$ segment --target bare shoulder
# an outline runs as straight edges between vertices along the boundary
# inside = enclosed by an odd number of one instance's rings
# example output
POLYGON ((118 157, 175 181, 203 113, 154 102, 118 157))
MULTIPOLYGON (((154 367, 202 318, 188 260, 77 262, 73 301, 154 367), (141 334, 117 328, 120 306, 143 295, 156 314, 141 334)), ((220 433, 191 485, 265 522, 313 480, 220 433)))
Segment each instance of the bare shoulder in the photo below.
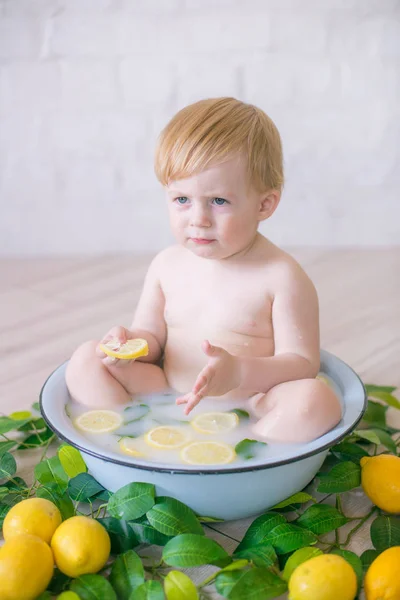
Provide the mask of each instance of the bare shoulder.
POLYGON ((268 240, 265 240, 265 243, 263 244, 269 276, 274 283, 276 290, 302 290, 311 294, 316 294, 316 290, 312 281, 300 264, 287 252, 283 250, 268 240))
POLYGON ((177 244, 168 247, 159 252, 151 261, 149 269, 151 269, 155 272, 158 272, 174 263, 176 261, 180 260, 181 256, 182 248, 177 244))

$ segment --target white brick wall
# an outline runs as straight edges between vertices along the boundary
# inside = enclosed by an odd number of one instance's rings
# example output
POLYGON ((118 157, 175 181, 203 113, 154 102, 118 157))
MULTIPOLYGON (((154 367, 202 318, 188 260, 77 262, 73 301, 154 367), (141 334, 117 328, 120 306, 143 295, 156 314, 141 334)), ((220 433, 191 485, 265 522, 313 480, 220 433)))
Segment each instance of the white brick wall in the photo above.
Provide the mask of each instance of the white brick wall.
POLYGON ((163 0, 0 0, 0 255, 98 253, 109 251, 155 251, 170 241, 163 194, 153 174, 153 153, 156 137, 169 118, 184 105, 204 97, 232 95, 262 107, 275 121, 283 136, 287 182, 280 208, 262 230, 276 243, 287 245, 389 245, 400 241, 400 0, 163 0))

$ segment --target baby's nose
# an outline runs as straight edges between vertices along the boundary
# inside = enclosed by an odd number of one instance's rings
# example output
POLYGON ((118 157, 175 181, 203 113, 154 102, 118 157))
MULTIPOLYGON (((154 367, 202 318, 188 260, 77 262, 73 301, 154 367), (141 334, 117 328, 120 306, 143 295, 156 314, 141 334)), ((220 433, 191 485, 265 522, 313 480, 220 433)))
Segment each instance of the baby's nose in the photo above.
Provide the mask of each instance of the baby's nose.
POLYGON ((192 226, 199 227, 211 227, 211 219, 209 214, 207 210, 203 207, 193 207, 191 222, 192 226))

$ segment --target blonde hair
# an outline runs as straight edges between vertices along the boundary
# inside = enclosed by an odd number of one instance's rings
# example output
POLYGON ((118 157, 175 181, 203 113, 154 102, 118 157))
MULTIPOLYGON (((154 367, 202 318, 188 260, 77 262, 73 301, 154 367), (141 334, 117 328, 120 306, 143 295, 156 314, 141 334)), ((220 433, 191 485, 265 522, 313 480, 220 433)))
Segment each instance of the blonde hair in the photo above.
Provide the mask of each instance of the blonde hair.
POLYGON ((281 190, 284 181, 282 149, 280 135, 272 120, 260 109, 254 106, 228 97, 201 100, 184 108, 173 117, 160 134, 155 155, 155 172, 158 179, 163 185, 167 185, 171 180, 189 177, 205 169, 212 164, 223 160, 237 153, 244 153, 247 161, 248 178, 252 185, 261 192, 272 189, 281 190))

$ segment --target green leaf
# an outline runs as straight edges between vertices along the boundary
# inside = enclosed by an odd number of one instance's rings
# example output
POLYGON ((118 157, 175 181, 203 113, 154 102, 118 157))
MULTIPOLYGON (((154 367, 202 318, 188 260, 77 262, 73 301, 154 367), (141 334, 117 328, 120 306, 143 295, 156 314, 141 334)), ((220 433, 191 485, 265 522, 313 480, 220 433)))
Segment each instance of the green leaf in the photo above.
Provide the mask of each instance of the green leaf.
POLYGON ((144 418, 151 410, 149 406, 145 404, 138 404, 140 405, 135 405, 127 407, 124 411, 124 421, 123 425, 127 425, 134 422, 138 421, 144 418))
POLYGON ((0 457, 0 479, 13 477, 17 471, 17 467, 15 459, 13 455, 8 452, 4 452, 0 457))
POLYGON ((236 553, 253 546, 264 543, 265 540, 270 532, 279 524, 286 523, 286 519, 280 514, 272 512, 267 512, 254 520, 246 532, 244 537, 235 551, 236 553))
POLYGON ((376 559, 379 554, 380 553, 376 550, 372 549, 368 549, 362 553, 360 558, 361 560, 363 570, 364 574, 375 559, 376 559))
POLYGON ((31 418, 23 425, 19 427, 19 431, 28 432, 35 432, 40 431, 47 428, 47 427, 46 423, 43 418, 39 417, 34 417, 36 418, 31 418))
POLYGON ((8 452, 16 446, 18 442, 13 440, 8 441, 0 442, 0 455, 1 457, 4 453, 8 452))
POLYGON ((344 441, 332 447, 330 451, 339 458, 343 461, 350 461, 359 464, 361 458, 365 456, 369 456, 368 452, 358 444, 344 441))
POLYGON ((246 419, 246 420, 250 418, 250 416, 248 412, 242 409, 236 408, 237 409, 233 409, 230 411, 229 412, 235 413, 239 418, 240 419, 246 419))
POLYGON ((386 413, 388 409, 388 406, 385 406, 380 403, 370 400, 368 400, 367 409, 363 416, 363 421, 377 425, 386 426, 386 413))
POLYGON ((350 461, 346 461, 334 466, 328 473, 322 473, 318 475, 320 482, 318 486, 317 491, 321 493, 339 493, 353 489, 357 487, 361 484, 361 470, 360 466, 350 461))
POLYGON ((292 554, 287 561, 284 568, 282 576, 285 581, 289 581, 290 578, 295 569, 301 564, 310 559, 323 554, 323 553, 319 548, 307 546, 299 549, 292 554))
POLYGON ((25 438, 19 445, 17 449, 20 450, 27 450, 46 445, 50 439, 55 438, 55 435, 51 429, 47 428, 44 431, 32 434, 25 438))
POLYGON ((161 583, 153 580, 149 580, 137 588, 132 593, 129 600, 165 600, 164 592, 161 583))
POLYGON ((238 559, 240 560, 235 560, 226 566, 221 569, 220 572, 224 572, 240 570, 242 569, 250 563, 247 559, 238 559))
POLYGON ((258 544, 245 549, 234 553, 234 557, 243 558, 253 562, 253 564, 259 567, 269 567, 275 564, 277 560, 277 556, 275 551, 272 545, 264 544, 258 544))
POLYGON ((275 510, 283 508, 293 504, 303 504, 311 501, 315 502, 316 501, 310 494, 303 492, 298 492, 285 500, 273 506, 271 510, 275 510))
POLYGON ((64 445, 59 448, 58 452, 58 456, 63 467, 65 471, 70 478, 73 478, 82 473, 87 473, 87 467, 82 457, 80 452, 75 448, 68 445, 64 445))
POLYGON ((246 571, 233 587, 229 594, 229 600, 266 600, 273 599, 282 594, 287 590, 287 584, 276 575, 263 568, 255 568, 246 571))
POLYGON ((47 590, 53 594, 60 594, 67 586, 70 582, 72 578, 62 573, 57 567, 54 570, 53 576, 47 588, 47 590))
POLYGON ((4 434, 9 432, 11 431, 15 431, 19 430, 22 426, 26 424, 28 420, 24 419, 26 420, 17 421, 11 418, 3 416, 1 416, 0 419, 0 434, 4 434))
POLYGON ((282 523, 276 526, 266 537, 265 542, 271 544, 278 554, 284 554, 298 549, 302 547, 315 544, 318 541, 316 536, 310 531, 301 527, 287 523, 282 523))
POLYGON ((4 520, 7 514, 11 508, 11 506, 6 505, 2 504, 4 505, 0 505, 0 527, 2 527, 4 520))
POLYGON ((32 405, 32 409, 35 411, 40 413, 40 406, 39 402, 34 402, 32 405))
POLYGON ((246 460, 250 459, 255 457, 259 448, 268 444, 255 440, 248 439, 246 438, 239 442, 235 447, 235 451, 237 455, 246 460))
MULTIPOLYGON (((370 395, 384 402, 388 405, 397 409, 400 409, 400 402, 392 393, 385 391, 376 390, 368 392, 370 393, 367 394, 370 395)), ((391 390, 394 391, 395 388, 391 390)))
POLYGON ((139 556, 133 551, 133 550, 129 550, 116 558, 112 566, 109 580, 117 594, 118 600, 129 600, 131 593, 145 581, 143 564, 139 556))
POLYGON ((363 570, 362 563, 360 557, 353 552, 346 550, 338 549, 334 549, 332 553, 340 556, 343 558, 351 565, 355 572, 357 577, 358 587, 360 589, 362 583, 363 575, 363 570))
POLYGON ((375 548, 379 553, 393 546, 400 546, 400 519, 389 516, 379 516, 372 522, 370 530, 371 540, 375 548))
POLYGON ((110 536, 111 544, 111 554, 120 554, 137 546, 139 542, 133 530, 128 522, 112 517, 106 517, 104 518, 97 519, 105 528, 110 536))
POLYGON ((90 474, 86 473, 81 473, 74 478, 69 480, 68 485, 68 492, 71 498, 79 502, 87 502, 97 494, 105 489, 96 481, 90 474))
POLYGON ((373 397, 376 392, 382 393, 380 392, 388 393, 390 394, 396 390, 396 387, 388 386, 380 386, 372 384, 365 384, 364 386, 368 395, 372 395, 373 397))
POLYGON ((334 507, 327 504, 315 504, 306 509, 302 515, 296 520, 296 524, 309 530, 318 535, 324 534, 337 529, 349 522, 349 519, 347 518, 334 507))
POLYGON ((9 415, 10 418, 19 421, 29 419, 31 418, 32 414, 30 411, 16 411, 18 412, 14 412, 9 415))
POLYGON ((198 595, 197 588, 189 577, 184 573, 180 571, 172 570, 167 575, 164 580, 164 589, 167 600, 198 600, 198 595))
POLYGON ((155 530, 146 520, 138 523, 130 522, 129 524, 135 534, 135 535, 140 543, 161 546, 165 546, 171 538, 155 530))
POLYGON ((152 508, 155 502, 155 490, 154 485, 145 483, 130 483, 123 487, 113 494, 108 503, 108 511, 111 516, 129 521, 139 518, 152 508))
POLYGON ((54 483, 50 483, 43 486, 38 487, 36 491, 36 496, 38 497, 47 499, 55 504, 58 508, 62 516, 63 520, 65 520, 75 515, 75 511, 74 506, 70 498, 66 492, 60 495, 59 490, 59 486, 54 483))
POLYGON ((365 430, 357 430, 353 434, 362 439, 365 439, 370 442, 374 444, 378 445, 382 444, 392 452, 396 454, 396 444, 388 433, 382 430, 378 429, 369 429, 365 430))
POLYGON ((50 592, 46 591, 41 594, 41 595, 36 598, 36 600, 51 600, 52 598, 52 594, 50 592))
POLYGON ((192 533, 202 535, 204 534, 203 529, 198 520, 194 512, 188 506, 173 498, 169 497, 158 497, 156 503, 146 514, 149 523, 158 531, 168 536, 174 536, 185 533, 192 533))
POLYGON ((66 491, 68 484, 68 477, 63 468, 57 455, 51 458, 43 461, 35 465, 34 473, 37 480, 44 485, 55 483, 58 487, 58 492, 61 496, 66 491))
POLYGON ((204 523, 223 522, 224 520, 224 519, 212 517, 210 516, 201 516, 197 515, 197 517, 200 523, 204 523))
POLYGON ((186 567, 199 566, 209 564, 220 566, 224 566, 230 563, 231 559, 228 553, 215 541, 202 535, 188 533, 176 536, 167 543, 163 550, 162 558, 170 566, 186 568, 186 567))
POLYGON ((108 580, 99 575, 93 574, 87 574, 79 577, 73 581, 69 589, 74 592, 79 596, 80 600, 117 600, 116 594, 108 580))
POLYGON ((215 587, 218 593, 219 594, 228 599, 233 588, 244 575, 246 573, 243 571, 239 571, 225 572, 221 571, 217 576, 215 582, 215 587))

